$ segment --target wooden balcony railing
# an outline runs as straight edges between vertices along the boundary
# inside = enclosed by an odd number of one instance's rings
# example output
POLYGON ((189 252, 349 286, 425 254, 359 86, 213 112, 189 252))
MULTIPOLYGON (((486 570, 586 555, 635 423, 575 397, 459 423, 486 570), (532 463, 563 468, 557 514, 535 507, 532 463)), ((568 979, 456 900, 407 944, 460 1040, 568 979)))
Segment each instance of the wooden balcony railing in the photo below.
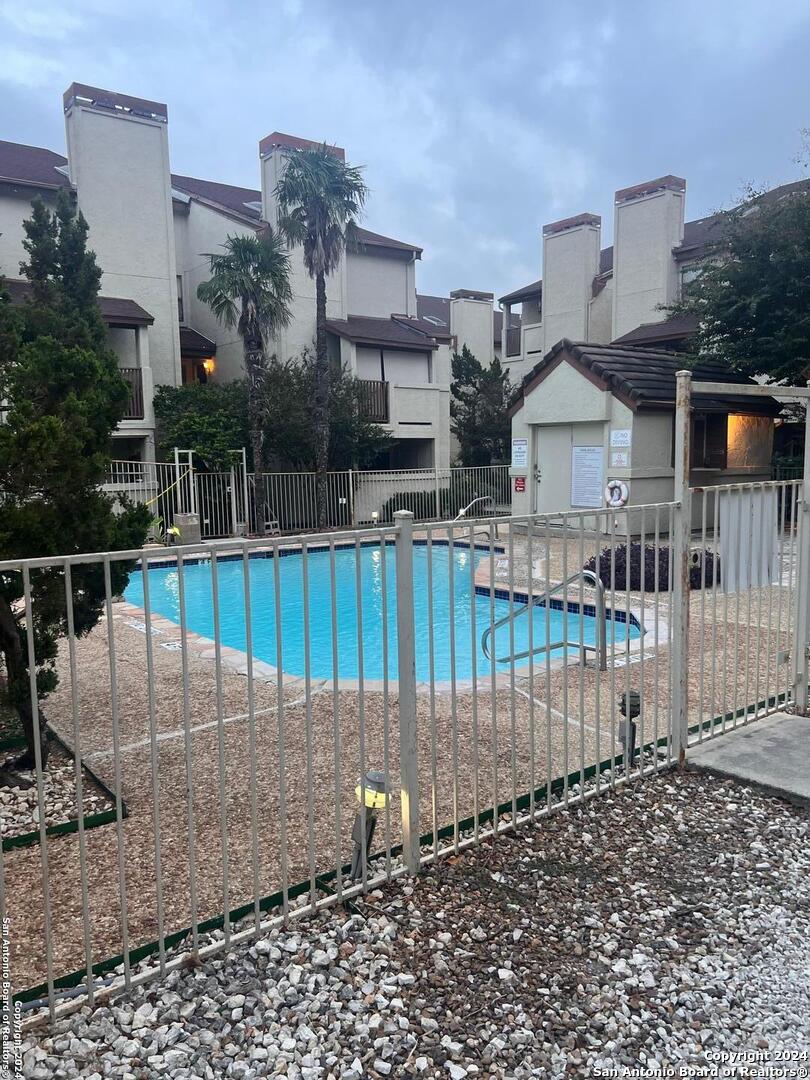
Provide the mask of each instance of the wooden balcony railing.
POLYGON ((127 420, 144 419, 144 402, 142 372, 140 368, 119 368, 120 374, 130 388, 130 398, 123 418, 127 420))
POLYGON ((389 385, 386 381, 372 380, 360 380, 358 384, 359 388, 359 398, 360 414, 364 419, 378 423, 387 423, 389 419, 389 385))

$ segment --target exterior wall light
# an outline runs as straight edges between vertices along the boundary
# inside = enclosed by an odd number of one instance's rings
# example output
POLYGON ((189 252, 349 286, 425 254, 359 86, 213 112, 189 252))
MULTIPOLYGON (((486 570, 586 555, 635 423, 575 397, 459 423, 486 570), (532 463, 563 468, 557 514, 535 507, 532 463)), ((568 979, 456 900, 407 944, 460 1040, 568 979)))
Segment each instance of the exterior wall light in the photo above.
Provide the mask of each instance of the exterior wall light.
POLYGON ((376 826, 377 811, 386 807, 389 800, 388 786, 385 773, 370 769, 363 780, 358 779, 355 791, 359 806, 355 819, 352 831, 354 846, 350 875, 352 880, 356 880, 361 876, 364 850, 367 861, 376 826))
POLYGON ((632 690, 621 695, 619 699, 620 712, 624 718, 620 723, 619 740, 623 747, 624 759, 628 766, 632 767, 635 758, 636 748, 636 727, 635 718, 640 714, 641 700, 639 691, 632 690))
POLYGON ((202 366, 207 376, 212 375, 215 370, 216 363, 213 357, 211 357, 203 360, 202 366))

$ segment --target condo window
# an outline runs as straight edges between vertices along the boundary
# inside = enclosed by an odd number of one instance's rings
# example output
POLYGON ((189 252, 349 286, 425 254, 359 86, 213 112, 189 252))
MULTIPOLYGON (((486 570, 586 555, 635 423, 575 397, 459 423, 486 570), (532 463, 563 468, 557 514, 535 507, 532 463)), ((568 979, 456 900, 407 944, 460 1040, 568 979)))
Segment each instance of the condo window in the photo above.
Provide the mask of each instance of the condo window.
POLYGON ((177 289, 178 317, 181 324, 185 322, 184 313, 183 284, 182 275, 176 275, 177 289))

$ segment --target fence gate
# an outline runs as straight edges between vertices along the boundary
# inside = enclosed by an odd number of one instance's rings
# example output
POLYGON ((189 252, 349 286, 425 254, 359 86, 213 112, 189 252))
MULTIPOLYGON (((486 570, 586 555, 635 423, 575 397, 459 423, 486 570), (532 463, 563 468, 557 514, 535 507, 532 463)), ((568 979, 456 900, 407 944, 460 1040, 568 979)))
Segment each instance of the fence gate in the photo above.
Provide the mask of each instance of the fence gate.
MULTIPOLYGON (((800 400, 810 400, 810 388, 780 387, 701 381, 693 383, 690 371, 677 373, 675 477, 675 518, 673 530, 672 709, 675 748, 682 756, 687 745, 783 708, 789 701, 805 715, 808 708, 808 644, 810 640, 810 507, 805 497, 805 479, 761 480, 703 487, 689 487, 692 399, 705 395, 800 400)), ((805 444, 804 478, 810 464, 810 433, 805 444)))

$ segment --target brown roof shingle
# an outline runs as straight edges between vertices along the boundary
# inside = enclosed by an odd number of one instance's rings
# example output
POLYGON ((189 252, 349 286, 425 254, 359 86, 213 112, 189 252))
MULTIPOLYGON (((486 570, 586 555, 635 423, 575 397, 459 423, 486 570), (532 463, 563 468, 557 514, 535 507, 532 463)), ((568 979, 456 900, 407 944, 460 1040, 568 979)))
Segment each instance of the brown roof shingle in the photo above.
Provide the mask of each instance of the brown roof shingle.
MULTIPOLYGON (((132 327, 142 325, 151 325, 155 318, 132 299, 99 296, 98 301, 103 319, 109 326, 132 327)), ((17 306, 23 303, 31 293, 31 285, 27 280, 17 279, 6 279, 4 283, 12 305, 17 306)))
POLYGON ((7 181, 14 181, 28 185, 55 188, 69 186, 69 180, 64 174, 57 171, 57 167, 67 166, 67 159, 61 155, 44 148, 37 147, 0 140, 0 179, 7 181))
POLYGON ((376 318, 350 315, 344 320, 327 320, 327 330, 339 336, 360 344, 370 344, 421 350, 436 349, 438 337, 448 337, 428 324, 404 317, 376 318))

